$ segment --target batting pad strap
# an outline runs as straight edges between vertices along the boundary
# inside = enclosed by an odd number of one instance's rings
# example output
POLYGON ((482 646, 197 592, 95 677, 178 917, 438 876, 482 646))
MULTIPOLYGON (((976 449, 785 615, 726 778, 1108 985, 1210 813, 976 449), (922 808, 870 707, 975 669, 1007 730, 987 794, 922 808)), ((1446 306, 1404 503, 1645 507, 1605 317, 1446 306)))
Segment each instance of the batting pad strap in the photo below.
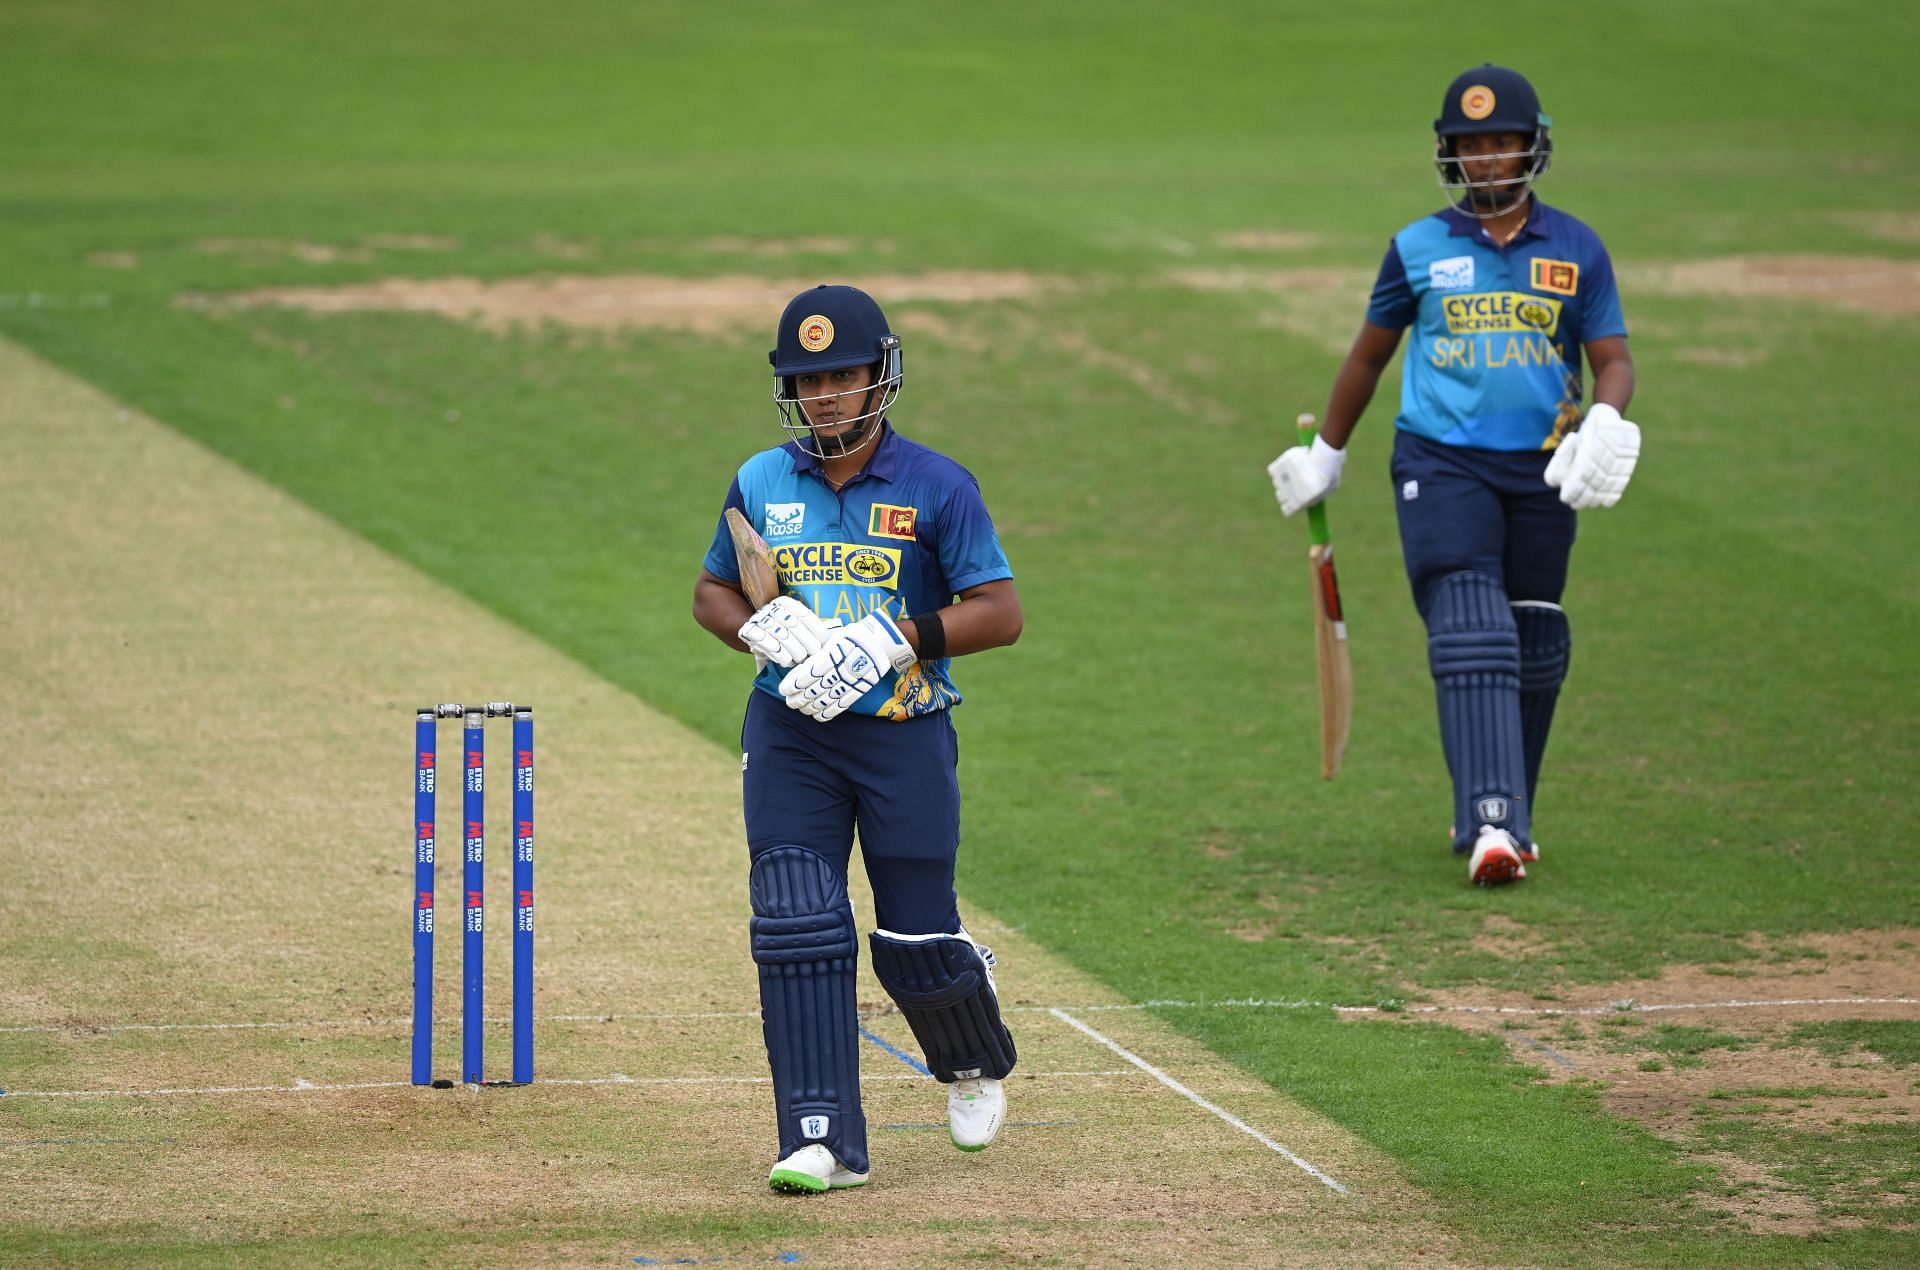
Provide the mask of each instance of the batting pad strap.
POLYGON ((907 1020, 936 1078, 944 1083, 981 1076, 1003 1078, 1012 1071, 1017 1058, 1013 1040, 1001 1018, 987 963, 969 937, 957 934, 913 935, 877 930, 869 935, 875 974, 907 1020))
POLYGON ((855 956, 856 945, 851 913, 850 909, 843 911, 805 913, 781 916, 755 916, 750 922, 751 942, 754 960, 762 965, 791 964, 855 956))

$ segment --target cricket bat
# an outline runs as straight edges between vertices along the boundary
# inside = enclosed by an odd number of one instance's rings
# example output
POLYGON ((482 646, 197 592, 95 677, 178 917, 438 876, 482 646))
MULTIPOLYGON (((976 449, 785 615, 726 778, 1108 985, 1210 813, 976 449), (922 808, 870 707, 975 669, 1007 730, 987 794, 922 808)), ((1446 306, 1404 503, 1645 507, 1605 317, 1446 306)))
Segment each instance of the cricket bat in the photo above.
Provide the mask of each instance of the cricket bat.
POLYGON ((757 611, 781 594, 781 585, 770 548, 739 509, 729 507, 724 514, 733 540, 742 590, 757 611))
MULTIPOLYGON (((1308 508, 1309 557, 1315 616, 1315 642, 1320 698, 1323 778, 1330 780, 1338 773, 1349 737, 1352 713, 1352 675, 1347 634, 1324 501, 1308 508)), ((1317 428, 1313 414, 1300 414, 1297 423, 1301 444, 1311 445, 1317 428)))

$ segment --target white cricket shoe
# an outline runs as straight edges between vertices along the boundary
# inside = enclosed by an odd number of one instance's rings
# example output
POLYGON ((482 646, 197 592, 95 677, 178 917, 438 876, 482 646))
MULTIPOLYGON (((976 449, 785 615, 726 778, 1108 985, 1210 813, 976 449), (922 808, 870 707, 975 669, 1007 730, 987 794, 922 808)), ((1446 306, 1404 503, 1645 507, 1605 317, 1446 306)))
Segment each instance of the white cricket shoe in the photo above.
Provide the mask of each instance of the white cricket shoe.
POLYGON ((957 1080, 949 1086, 949 1125, 952 1142, 962 1151, 975 1152, 982 1150, 993 1141, 1005 1119, 1005 1098, 1002 1081, 995 1078, 978 1077, 957 1080))
POLYGON ((1483 824, 1475 841, 1469 863, 1469 879, 1472 884, 1482 886, 1497 886, 1524 879, 1526 874, 1517 840, 1505 830, 1483 824))
MULTIPOLYGON (((1517 849, 1522 863, 1534 863, 1540 858, 1541 848, 1537 840, 1519 842, 1517 849)), ((1472 844, 1460 842, 1450 826, 1448 833, 1448 840, 1453 849, 1455 855, 1465 854, 1471 850, 1472 844)))
POLYGON ((816 1143, 802 1148, 775 1164, 768 1177, 769 1186, 776 1191, 804 1194, 817 1194, 832 1189, 846 1189, 865 1185, 870 1177, 867 1172, 854 1172, 842 1165, 828 1148, 816 1143))

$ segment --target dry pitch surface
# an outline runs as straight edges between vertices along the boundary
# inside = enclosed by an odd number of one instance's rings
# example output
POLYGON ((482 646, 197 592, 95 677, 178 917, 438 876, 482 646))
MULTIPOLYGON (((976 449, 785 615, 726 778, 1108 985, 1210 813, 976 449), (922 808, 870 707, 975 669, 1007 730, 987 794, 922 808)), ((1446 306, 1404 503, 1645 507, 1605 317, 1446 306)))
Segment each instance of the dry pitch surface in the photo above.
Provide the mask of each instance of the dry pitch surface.
MULTIPOLYGON (((0 343, 0 539, 9 544, 0 651, 9 687, 8 876, 0 908, 0 1158, 10 1179, 0 1247, 69 1259, 175 1253, 352 1261, 627 1263, 641 1257, 912 1265, 970 1255, 1028 1260, 1402 1263, 1458 1253, 1386 1159, 1126 1004, 976 909, 969 924, 996 947, 1023 1062, 1010 1087, 1012 1125, 989 1152, 964 1157, 946 1142, 942 1089, 875 1042, 863 1051, 875 1173, 866 1190, 801 1201, 764 1188, 774 1144, 746 929, 736 759, 243 472, 17 349, 0 343), (408 1084, 411 708, 434 699, 531 701, 538 711, 538 1083, 529 1088, 429 1091, 408 1084)), ((497 1016, 508 1002, 505 727, 491 730, 489 1000, 497 1016)), ((446 851, 458 795, 442 793, 438 1069, 457 1076, 457 852, 446 851)), ((859 995, 876 1040, 911 1051, 911 1036, 869 979, 859 995)), ((489 1027, 489 1075, 505 1075, 507 1030, 489 1027)), ((436 493, 452 514, 505 514, 436 493)), ((442 756, 458 749, 457 725, 445 724, 442 756)), ((684 606, 680 593, 633 601, 684 606)))

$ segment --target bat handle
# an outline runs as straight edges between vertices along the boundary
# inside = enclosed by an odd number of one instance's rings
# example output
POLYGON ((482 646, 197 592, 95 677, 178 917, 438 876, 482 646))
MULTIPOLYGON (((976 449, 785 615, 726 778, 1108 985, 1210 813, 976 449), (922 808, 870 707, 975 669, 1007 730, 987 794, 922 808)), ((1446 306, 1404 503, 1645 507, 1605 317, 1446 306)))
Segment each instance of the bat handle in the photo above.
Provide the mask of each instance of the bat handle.
MULTIPOLYGON (((1323 546, 1330 544, 1330 532, 1323 500, 1307 508, 1310 544, 1323 546)), ((1300 444, 1304 446, 1311 445, 1317 433, 1317 422, 1313 413, 1301 413, 1296 421, 1300 444)))

